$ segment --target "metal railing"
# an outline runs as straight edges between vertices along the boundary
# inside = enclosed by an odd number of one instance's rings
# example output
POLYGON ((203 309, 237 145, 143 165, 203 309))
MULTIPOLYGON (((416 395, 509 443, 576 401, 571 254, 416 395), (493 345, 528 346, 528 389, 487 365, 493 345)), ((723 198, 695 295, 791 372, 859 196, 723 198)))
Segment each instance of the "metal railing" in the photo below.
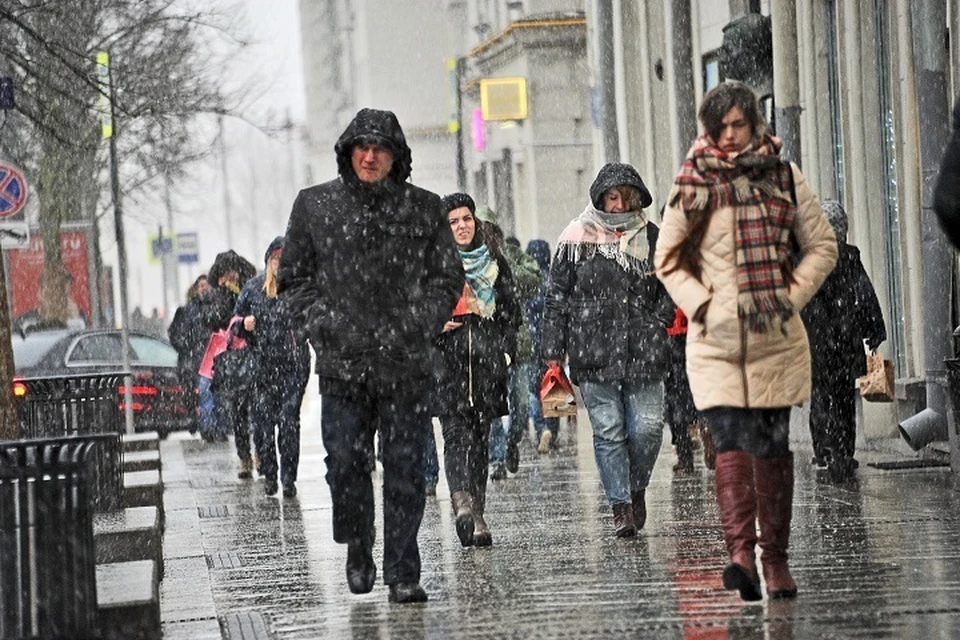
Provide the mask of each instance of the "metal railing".
POLYGON ((90 472, 96 452, 113 441, 111 435, 88 435, 62 438, 0 442, 0 594, 0 638, 89 638, 97 635, 96 555, 94 545, 90 472))
POLYGON ((99 434, 110 435, 95 451, 91 462, 92 500, 97 510, 111 510, 121 507, 123 487, 123 456, 121 438, 124 422, 117 388, 123 383, 124 373, 110 373, 28 378, 18 380, 25 387, 25 394, 16 399, 21 439, 27 439, 99 434))

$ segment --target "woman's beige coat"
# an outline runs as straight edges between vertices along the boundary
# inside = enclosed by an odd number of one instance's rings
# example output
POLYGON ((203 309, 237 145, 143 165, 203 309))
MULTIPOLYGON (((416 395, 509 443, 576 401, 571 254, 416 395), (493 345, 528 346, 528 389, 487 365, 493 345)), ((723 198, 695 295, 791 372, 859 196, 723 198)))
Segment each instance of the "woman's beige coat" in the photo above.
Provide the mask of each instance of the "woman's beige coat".
POLYGON ((764 333, 749 332, 738 316, 735 250, 734 207, 723 207, 713 212, 701 248, 702 275, 700 281, 681 269, 666 275, 663 262, 667 253, 687 236, 687 218, 683 210, 673 207, 666 209, 655 258, 658 274, 672 298, 690 319, 686 350, 688 375, 695 403, 699 410, 720 406, 755 408, 787 407, 807 400, 810 394, 810 358, 807 336, 799 313, 833 269, 837 258, 837 241, 817 199, 797 167, 793 166, 798 209, 794 233, 804 256, 794 271, 795 282, 788 291, 795 313, 784 325, 785 333, 776 326, 764 333), (709 301, 704 325, 691 320, 699 307, 709 301))

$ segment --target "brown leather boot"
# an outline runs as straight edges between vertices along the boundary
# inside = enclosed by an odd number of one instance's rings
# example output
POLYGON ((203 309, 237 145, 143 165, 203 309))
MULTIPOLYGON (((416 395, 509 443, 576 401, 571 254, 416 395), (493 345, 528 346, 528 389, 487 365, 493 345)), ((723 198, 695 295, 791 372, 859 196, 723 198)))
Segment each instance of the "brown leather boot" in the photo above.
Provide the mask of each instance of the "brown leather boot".
POLYGON ((492 545, 492 535, 484 519, 485 505, 485 493, 481 492, 474 497, 473 510, 475 526, 473 536, 473 545, 480 547, 487 547, 492 545))
POLYGON ((456 519, 456 531, 461 543, 464 547, 471 546, 474 541, 475 521, 473 509, 473 499, 471 494, 466 491, 456 491, 451 493, 451 498, 452 506, 456 519))
POLYGON ((793 462, 793 454, 775 459, 755 459, 754 464, 756 482, 757 510, 760 529, 759 544, 762 551, 761 559, 767 594, 771 598, 792 598, 797 596, 797 586, 789 571, 787 553, 792 515, 794 481, 793 462))
POLYGON ((614 525, 614 530, 616 537, 631 537, 636 535, 637 530, 635 525, 633 508, 631 504, 620 503, 612 505, 614 525))
POLYGON ((240 468, 237 475, 238 479, 250 479, 252 476, 253 463, 250 457, 240 458, 240 468))
POLYGON ((757 499, 755 489, 753 456, 743 451, 731 451, 716 454, 716 491, 723 532, 731 563, 723 571, 723 584, 727 590, 739 590, 742 600, 753 601, 762 599, 755 559, 757 499))

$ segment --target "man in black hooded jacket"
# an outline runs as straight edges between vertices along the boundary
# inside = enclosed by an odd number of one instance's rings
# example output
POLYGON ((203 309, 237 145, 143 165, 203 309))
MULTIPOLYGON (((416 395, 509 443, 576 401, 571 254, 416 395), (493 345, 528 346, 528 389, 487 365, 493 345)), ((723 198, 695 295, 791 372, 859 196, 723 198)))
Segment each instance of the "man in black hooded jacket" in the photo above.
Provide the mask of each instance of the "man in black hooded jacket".
POLYGON ((372 554, 374 537, 373 436, 379 428, 382 440, 384 531, 383 577, 392 602, 424 602, 428 597, 419 584, 421 568, 417 537, 424 507, 425 430, 431 428, 426 394, 435 356, 433 342, 451 313, 464 282, 462 268, 438 196, 406 182, 412 168, 411 153, 394 113, 362 108, 335 144, 339 178, 299 192, 289 220, 279 274, 279 292, 298 327, 310 340, 316 354, 316 367, 322 399, 322 435, 327 455, 327 480, 332 493, 334 541, 348 544, 346 570, 348 585, 353 593, 369 593, 377 576, 372 554))

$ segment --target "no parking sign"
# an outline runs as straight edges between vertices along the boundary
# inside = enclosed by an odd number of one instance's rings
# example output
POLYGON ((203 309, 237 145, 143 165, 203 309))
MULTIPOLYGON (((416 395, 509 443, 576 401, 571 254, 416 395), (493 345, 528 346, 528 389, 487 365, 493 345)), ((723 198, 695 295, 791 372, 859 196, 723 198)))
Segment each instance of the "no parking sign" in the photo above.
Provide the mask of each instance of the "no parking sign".
POLYGON ((6 219, 15 215, 22 210, 26 202, 28 194, 27 182, 20 171, 12 166, 0 163, 0 218, 6 219))

